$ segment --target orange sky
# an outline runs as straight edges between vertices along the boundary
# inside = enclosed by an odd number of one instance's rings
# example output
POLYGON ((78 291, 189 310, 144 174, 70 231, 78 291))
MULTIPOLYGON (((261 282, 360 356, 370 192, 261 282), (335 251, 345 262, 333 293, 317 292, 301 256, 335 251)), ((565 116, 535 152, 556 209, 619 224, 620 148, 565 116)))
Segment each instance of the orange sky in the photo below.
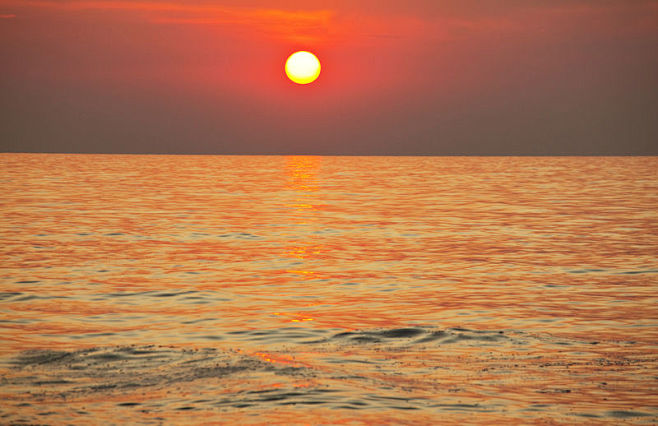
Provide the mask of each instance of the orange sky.
POLYGON ((178 1, 0 0, 1 111, 7 122, 0 131, 1 151, 338 154, 467 154, 658 153, 658 77, 658 1, 629 0, 511 0, 507 1, 373 0, 296 1, 292 0, 178 1), (300 49, 315 51, 324 65, 320 80, 308 86, 297 86, 286 80, 282 65, 289 54, 300 49))

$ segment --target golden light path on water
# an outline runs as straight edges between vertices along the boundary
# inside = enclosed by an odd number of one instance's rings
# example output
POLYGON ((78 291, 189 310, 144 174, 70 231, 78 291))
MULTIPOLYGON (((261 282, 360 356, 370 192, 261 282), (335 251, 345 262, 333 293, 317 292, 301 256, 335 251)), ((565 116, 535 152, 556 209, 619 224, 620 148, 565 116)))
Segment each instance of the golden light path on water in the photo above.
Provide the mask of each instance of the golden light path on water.
POLYGON ((7 423, 162 422, 313 423, 326 418, 334 422, 487 423, 655 421, 658 389, 656 279, 658 272, 658 160, 654 158, 230 157, 1 154, 2 212, 0 219, 0 292, 1 418, 7 423))

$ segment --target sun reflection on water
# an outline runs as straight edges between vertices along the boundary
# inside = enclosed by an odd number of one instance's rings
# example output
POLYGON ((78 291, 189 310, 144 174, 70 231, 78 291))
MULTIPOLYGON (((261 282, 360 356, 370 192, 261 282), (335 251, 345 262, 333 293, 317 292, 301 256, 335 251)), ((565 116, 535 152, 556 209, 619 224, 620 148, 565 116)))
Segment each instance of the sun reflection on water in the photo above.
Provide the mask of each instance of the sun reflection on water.
POLYGON ((288 156, 286 159, 286 174, 288 181, 286 186, 288 189, 302 193, 307 192, 316 192, 319 190, 318 173, 321 166, 322 158, 313 156, 288 156))
MULTIPOLYGON (((318 194, 321 186, 319 175, 322 158, 310 156, 288 156, 286 160, 285 168, 286 178, 286 189, 292 192, 285 206, 289 208, 290 222, 295 225, 299 225, 300 230, 289 235, 288 244, 285 248, 284 257, 303 261, 319 258, 324 249, 323 245, 318 243, 312 234, 320 228, 318 218, 321 202, 318 194)), ((304 275, 314 275, 313 271, 295 268, 295 272, 304 275)))
MULTIPOLYGON (((290 156, 285 159, 286 190, 290 192, 285 205, 288 210, 289 224, 293 225, 283 248, 282 257, 291 261, 285 263, 288 267, 284 269, 283 280, 289 281, 310 283, 322 278, 322 274, 314 268, 314 261, 321 259, 325 249, 324 245, 318 242, 318 237, 314 234, 320 230, 319 214, 321 210, 322 200, 320 196, 321 182, 319 175, 322 161, 322 157, 306 156, 290 156)), ((302 323, 314 321, 313 317, 302 311, 297 310, 289 312, 275 312, 274 315, 285 318, 285 322, 296 323, 302 323)))

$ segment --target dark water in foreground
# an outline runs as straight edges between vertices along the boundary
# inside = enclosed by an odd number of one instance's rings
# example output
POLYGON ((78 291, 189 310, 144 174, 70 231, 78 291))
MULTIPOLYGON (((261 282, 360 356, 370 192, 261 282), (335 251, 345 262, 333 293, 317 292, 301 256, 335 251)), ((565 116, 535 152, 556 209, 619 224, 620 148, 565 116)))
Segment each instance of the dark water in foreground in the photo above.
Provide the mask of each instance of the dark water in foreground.
POLYGON ((626 422, 655 424, 658 412, 658 158, 226 157, 30 155, 1 154, 0 279, 0 423, 340 423, 438 423, 626 422))

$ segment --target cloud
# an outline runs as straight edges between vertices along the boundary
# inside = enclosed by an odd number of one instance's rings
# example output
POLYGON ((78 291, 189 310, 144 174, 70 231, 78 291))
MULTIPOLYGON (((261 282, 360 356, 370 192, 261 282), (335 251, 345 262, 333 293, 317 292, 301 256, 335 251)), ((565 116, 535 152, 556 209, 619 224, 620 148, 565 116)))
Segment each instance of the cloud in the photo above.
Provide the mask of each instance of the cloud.
POLYGON ((0 19, 11 19, 16 18, 16 15, 14 14, 0 14, 0 19))
POLYGON ((190 27, 236 27, 245 31, 233 32, 242 36, 254 33, 263 34, 272 39, 305 43, 344 42, 352 44, 367 43, 371 40, 416 40, 420 38, 430 43, 477 37, 488 37, 505 35, 525 38, 543 33, 559 36, 559 27, 565 32, 580 32, 607 36, 630 34, 655 36, 658 25, 656 0, 611 0, 604 2, 593 0, 538 0, 534 2, 511 0, 503 5, 496 0, 465 0, 458 2, 443 0, 410 0, 404 3, 393 0, 337 0, 329 1, 225 0, 219 1, 197 0, 184 1, 170 0, 145 0, 137 1, 115 0, 72 0, 68 1, 48 0, 5 0, 3 4, 21 8, 41 8, 68 11, 109 11, 159 25, 182 25, 190 27))
POLYGON ((42 0, 29 0, 20 2, 14 1, 9 3, 18 7, 27 7, 53 9, 68 11, 105 11, 128 12, 139 15, 146 21, 157 24, 242 26, 276 36, 294 38, 310 38, 328 32, 334 13, 329 10, 293 10, 272 8, 227 6, 204 3, 184 3, 156 1, 142 1, 132 2, 113 0, 98 1, 76 0, 65 2, 42 0))
POLYGON ((334 16, 333 12, 325 10, 313 11, 293 11, 274 9, 223 8, 222 10, 216 9, 200 12, 193 9, 182 10, 175 15, 171 14, 163 14, 147 17, 150 22, 158 24, 193 25, 220 26, 242 26, 254 31, 265 33, 273 37, 303 41, 311 41, 322 37, 330 31, 332 21, 334 16))

